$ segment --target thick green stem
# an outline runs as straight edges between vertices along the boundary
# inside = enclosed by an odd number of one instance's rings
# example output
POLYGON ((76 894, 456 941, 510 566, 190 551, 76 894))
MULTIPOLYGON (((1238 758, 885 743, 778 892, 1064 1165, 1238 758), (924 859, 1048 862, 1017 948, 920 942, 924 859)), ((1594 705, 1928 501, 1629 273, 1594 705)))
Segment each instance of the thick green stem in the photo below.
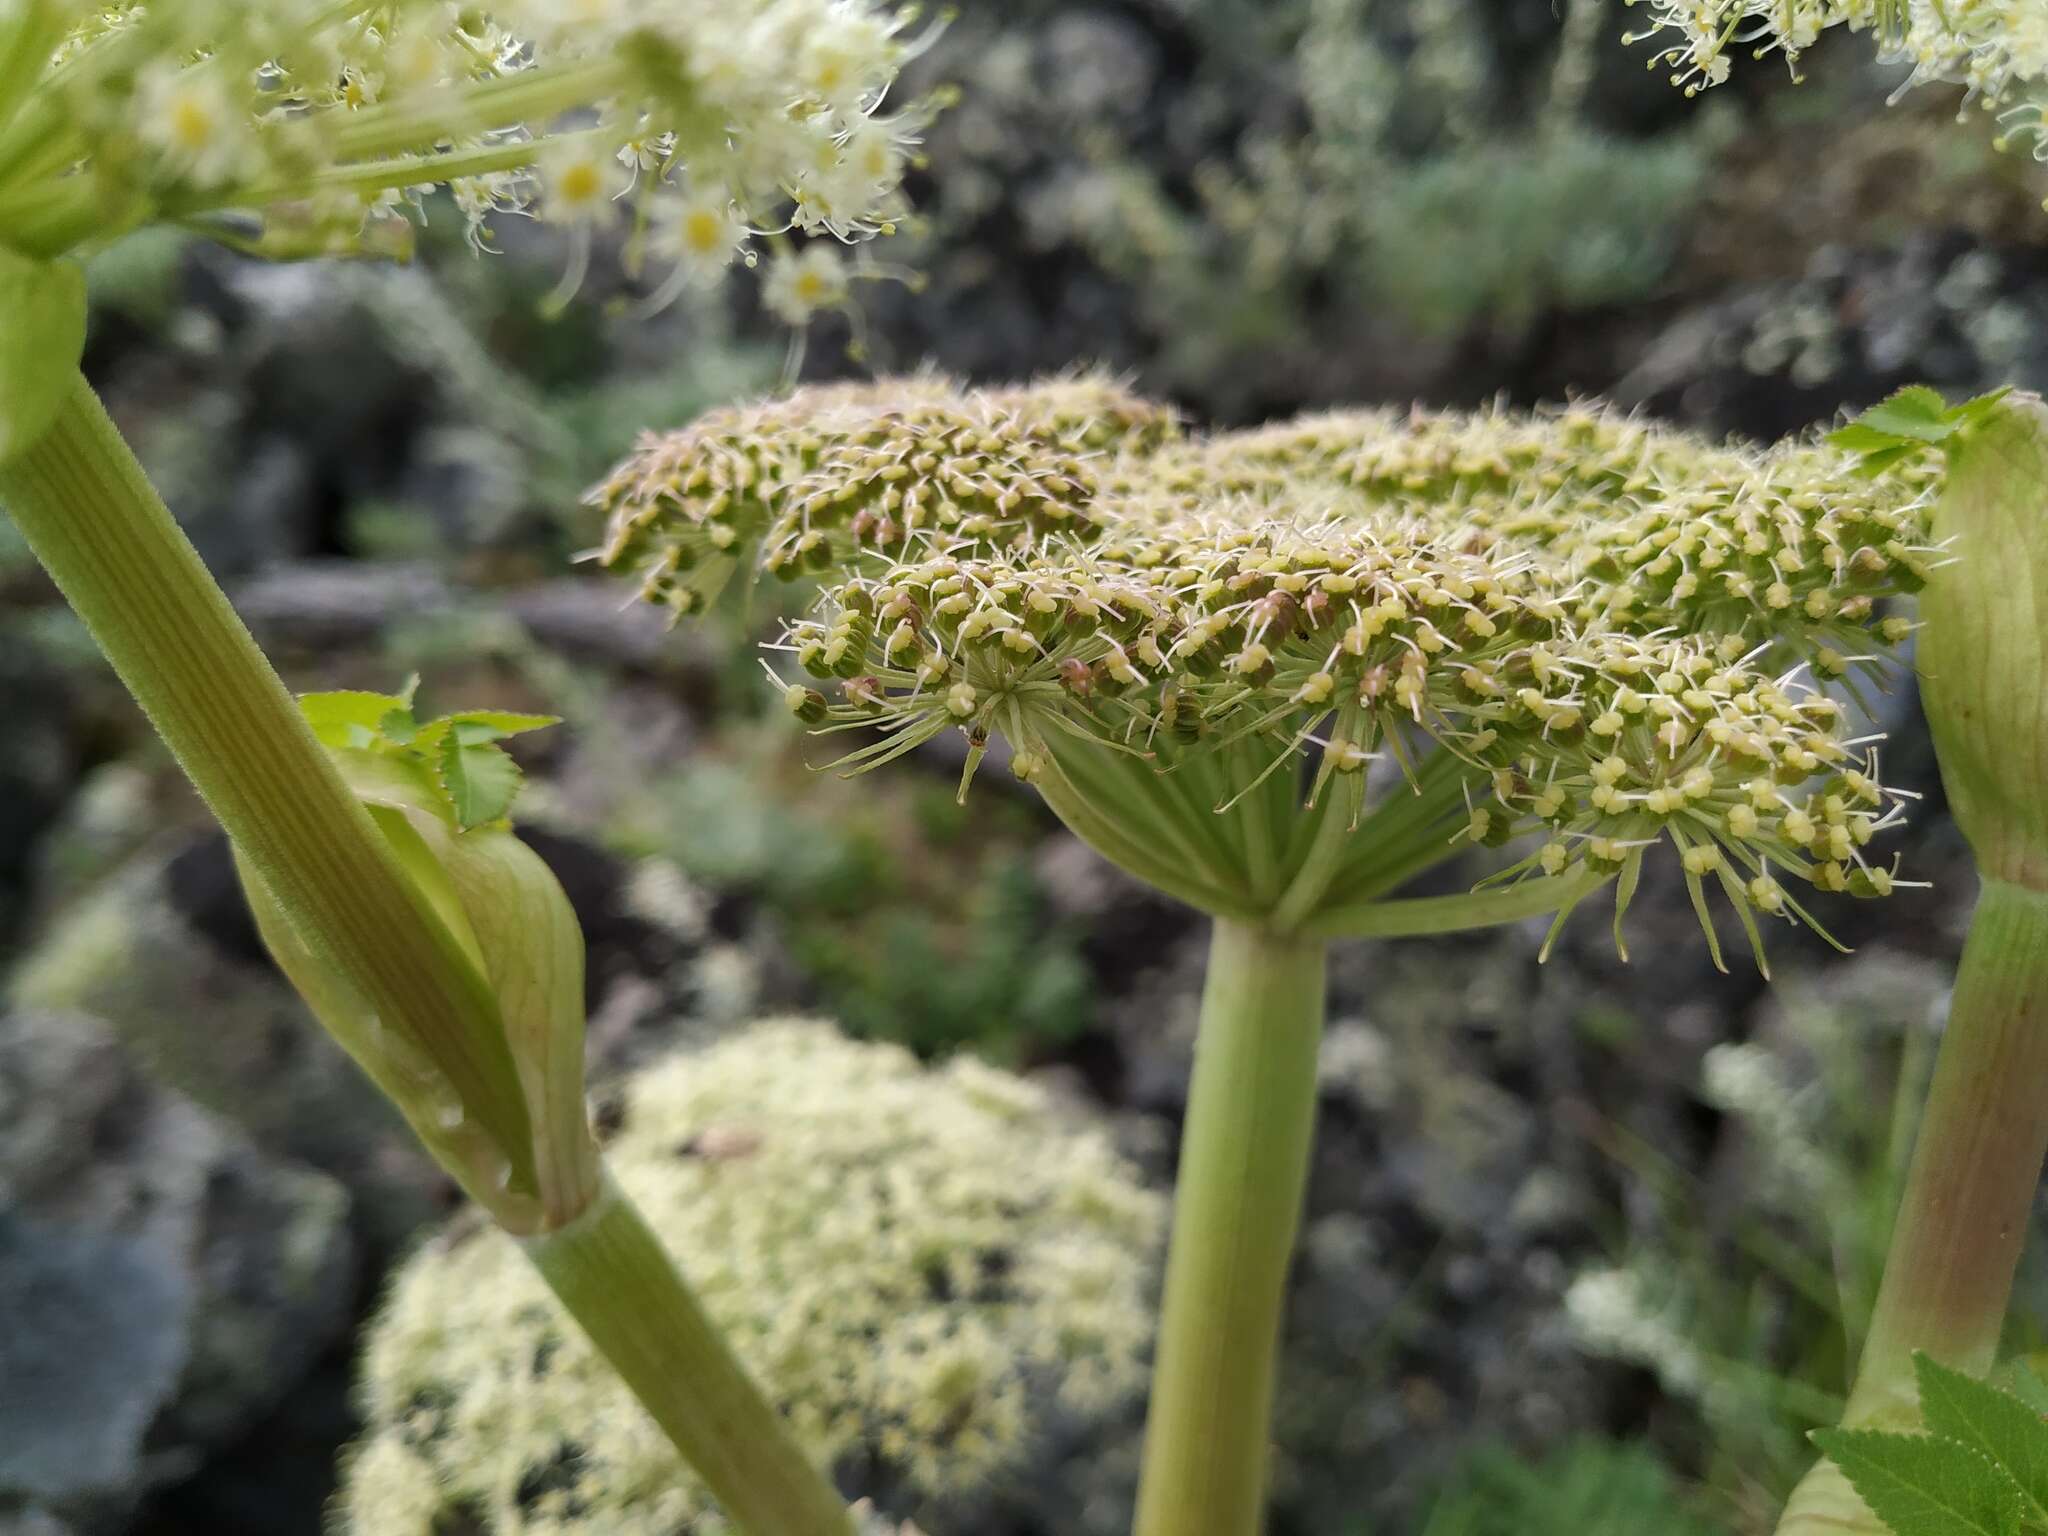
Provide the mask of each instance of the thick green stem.
POLYGON ((752 1382, 636 1208, 608 1178, 592 1206, 574 1222, 522 1244, 541 1275, 738 1525, 753 1536, 851 1536, 853 1526, 843 1501, 752 1382))
MULTIPOLYGON (((468 1120, 482 1124, 508 1159, 515 1188, 533 1186, 535 1153, 530 1119, 495 995, 403 869, 148 481, 82 377, 75 377, 53 425, 0 467, 0 500, 272 897, 295 935, 348 981, 385 1030, 401 1031, 429 1055, 468 1120)), ((635 1211, 614 1192, 602 1191, 588 1210, 529 1245, 536 1264, 687 1457, 751 1536, 842 1536, 851 1529, 843 1507, 719 1339, 635 1211)))
MULTIPOLYGON (((2048 1143, 2048 894, 1987 880, 1968 937, 1873 1316, 1843 1424, 1910 1429, 1919 1421, 1911 1355, 1920 1350, 1951 1367, 1981 1376, 1993 1365, 2048 1143)), ((1823 1463, 1800 1484, 1778 1528, 1779 1536, 1883 1531, 1831 1465, 1823 1463)))
POLYGON ((1285 1283, 1304 1201, 1315 1110, 1317 1052, 1324 1009, 1325 946, 1219 918, 1214 928, 1182 1149, 1135 1536, 1252 1536, 1260 1529, 1267 1485, 1268 1446, 1285 1283))
POLYGON ((385 1024, 413 1036, 440 1070, 465 1112, 486 1125, 522 1183, 531 1184, 531 1133, 517 1076, 486 985, 404 875, 287 692, 150 484, 84 379, 76 376, 55 421, 36 441, 0 468, 0 500, 194 784, 307 944, 350 976, 385 1024))

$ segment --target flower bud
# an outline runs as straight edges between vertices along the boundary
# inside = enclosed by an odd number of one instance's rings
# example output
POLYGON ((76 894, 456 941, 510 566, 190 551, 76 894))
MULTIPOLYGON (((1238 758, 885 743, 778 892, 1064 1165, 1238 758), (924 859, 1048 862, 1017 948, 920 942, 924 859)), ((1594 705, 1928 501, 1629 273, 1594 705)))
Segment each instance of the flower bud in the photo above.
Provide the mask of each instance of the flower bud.
POLYGON ((425 919, 444 925, 459 956, 496 1002, 505 1045, 514 1065, 532 1145, 516 1149, 498 1144, 487 1127, 501 1118, 463 1101, 420 1044, 376 1017, 345 974, 303 944, 252 869, 237 856, 243 888, 267 948, 324 1025, 398 1107, 439 1162, 508 1230, 525 1233, 555 1227, 582 1210, 598 1189, 597 1151, 586 1119, 583 1070, 584 952, 582 933, 566 896, 543 860, 515 836, 502 816, 463 829, 453 800, 422 755, 365 732, 365 747, 331 749, 335 762, 423 902, 425 919), (534 1167, 531 1187, 510 1181, 514 1161, 534 1167))

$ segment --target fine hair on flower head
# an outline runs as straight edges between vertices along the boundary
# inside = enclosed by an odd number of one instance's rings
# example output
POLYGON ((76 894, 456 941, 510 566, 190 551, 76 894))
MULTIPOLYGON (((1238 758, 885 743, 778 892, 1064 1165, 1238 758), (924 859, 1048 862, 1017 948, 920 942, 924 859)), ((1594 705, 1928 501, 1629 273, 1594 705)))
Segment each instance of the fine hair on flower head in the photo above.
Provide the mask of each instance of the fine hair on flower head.
MULTIPOLYGON (((1848 456, 1823 444, 1718 445, 1589 404, 1536 413, 1337 412, 1237 433, 1188 434, 1168 411, 1092 374, 1010 389, 968 389, 930 374, 800 391, 786 399, 712 412, 681 432, 652 436, 591 496, 611 520, 601 556, 677 616, 698 610, 741 571, 815 580, 817 598, 776 647, 811 679, 785 683, 790 708, 814 730, 862 736, 842 766, 876 767, 953 728, 967 734, 969 778, 991 742, 1007 742, 1012 769, 1097 847, 1173 866, 1176 892, 1213 911, 1264 910, 1299 870, 1291 844, 1329 814, 1368 828, 1367 765, 1383 761, 1436 807, 1417 836, 1500 845, 1530 836, 1534 849, 1492 879, 1612 878, 1625 911, 1650 848, 1670 843, 1711 941, 1706 885, 1719 889, 1762 960, 1757 914, 1816 922, 1792 888, 1883 896, 1899 881, 1870 845, 1900 815, 1900 794, 1880 786, 1872 739, 1850 736, 1842 702, 1911 629, 1884 601, 1917 588, 1937 554, 1924 533, 1925 480, 1912 471, 1859 479, 1848 456), (1273 815, 1228 816, 1252 797, 1270 802, 1273 815)), ((1392 869, 1380 839, 1361 835, 1325 872, 1324 902, 1373 892, 1392 869)))

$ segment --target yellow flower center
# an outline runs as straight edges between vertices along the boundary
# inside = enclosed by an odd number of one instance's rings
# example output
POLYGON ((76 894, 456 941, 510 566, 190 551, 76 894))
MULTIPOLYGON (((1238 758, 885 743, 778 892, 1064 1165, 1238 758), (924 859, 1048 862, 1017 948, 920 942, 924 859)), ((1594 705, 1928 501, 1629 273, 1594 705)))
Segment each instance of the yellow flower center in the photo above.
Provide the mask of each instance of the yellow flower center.
POLYGON ((696 209, 687 214, 683 227, 683 240, 687 248, 698 254, 712 254, 721 244, 724 222, 716 213, 707 209, 696 209))
POLYGON ((193 95, 182 95, 172 105, 170 116, 171 137, 179 148, 194 152, 204 149, 214 140, 218 126, 216 118, 204 101, 193 95))

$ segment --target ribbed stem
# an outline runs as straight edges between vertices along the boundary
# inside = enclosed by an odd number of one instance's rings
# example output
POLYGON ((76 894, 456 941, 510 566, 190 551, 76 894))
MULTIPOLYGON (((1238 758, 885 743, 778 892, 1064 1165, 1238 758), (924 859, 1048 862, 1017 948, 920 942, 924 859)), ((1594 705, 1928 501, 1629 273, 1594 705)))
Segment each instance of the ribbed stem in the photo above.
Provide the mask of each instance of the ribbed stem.
POLYGON ((487 986, 402 872, 271 667, 153 488, 83 377, 74 375, 69 397, 49 430, 0 468, 0 501, 209 806, 310 948, 349 975, 387 1027, 402 1030, 428 1054, 467 1113, 486 1126, 513 1166, 514 1182, 531 1187, 533 1149, 520 1085, 487 986))
MULTIPOLYGON (((404 873, 81 377, 75 377, 66 404, 43 437, 0 467, 0 499, 299 938, 349 982, 386 1029, 401 1030, 433 1058, 470 1120, 483 1124, 512 1162, 515 1187, 533 1185, 532 1128, 496 1001, 485 981, 404 873)), ((720 1339, 636 1211, 607 1185, 589 1209, 528 1248, 566 1305, 750 1536, 849 1536, 844 1507, 720 1339)))
POLYGON ((1285 1284, 1305 1195, 1315 1110, 1316 1062, 1324 1009, 1325 945, 1221 919, 1214 925, 1180 1165, 1135 1536, 1254 1536, 1261 1526, 1267 1483, 1268 1447, 1285 1284))
MULTIPOLYGON (((1869 1333, 1844 1417, 1844 1425, 1911 1428, 1919 1421, 1911 1355, 1920 1350, 1954 1369, 1982 1375, 1993 1365, 2048 1144, 2048 894, 1987 880, 1973 918, 1869 1333)), ((1842 1531, 1884 1533, 1831 1464, 1823 1463, 1801 1481, 1778 1527, 1779 1536, 1841 1536, 1842 1531)))
POLYGON ((644 1218, 608 1176, 594 1204, 573 1223, 522 1243, 538 1271, 741 1529, 755 1536, 851 1536, 853 1527, 844 1503, 758 1389, 706 1314, 644 1218))
POLYGON ((1547 915, 1576 904, 1604 886, 1612 878, 1590 869, 1565 875, 1533 878, 1512 885, 1440 896, 1384 900, 1316 910, 1301 926, 1302 932, 1325 939, 1353 937, 1394 938, 1463 932, 1547 915))

